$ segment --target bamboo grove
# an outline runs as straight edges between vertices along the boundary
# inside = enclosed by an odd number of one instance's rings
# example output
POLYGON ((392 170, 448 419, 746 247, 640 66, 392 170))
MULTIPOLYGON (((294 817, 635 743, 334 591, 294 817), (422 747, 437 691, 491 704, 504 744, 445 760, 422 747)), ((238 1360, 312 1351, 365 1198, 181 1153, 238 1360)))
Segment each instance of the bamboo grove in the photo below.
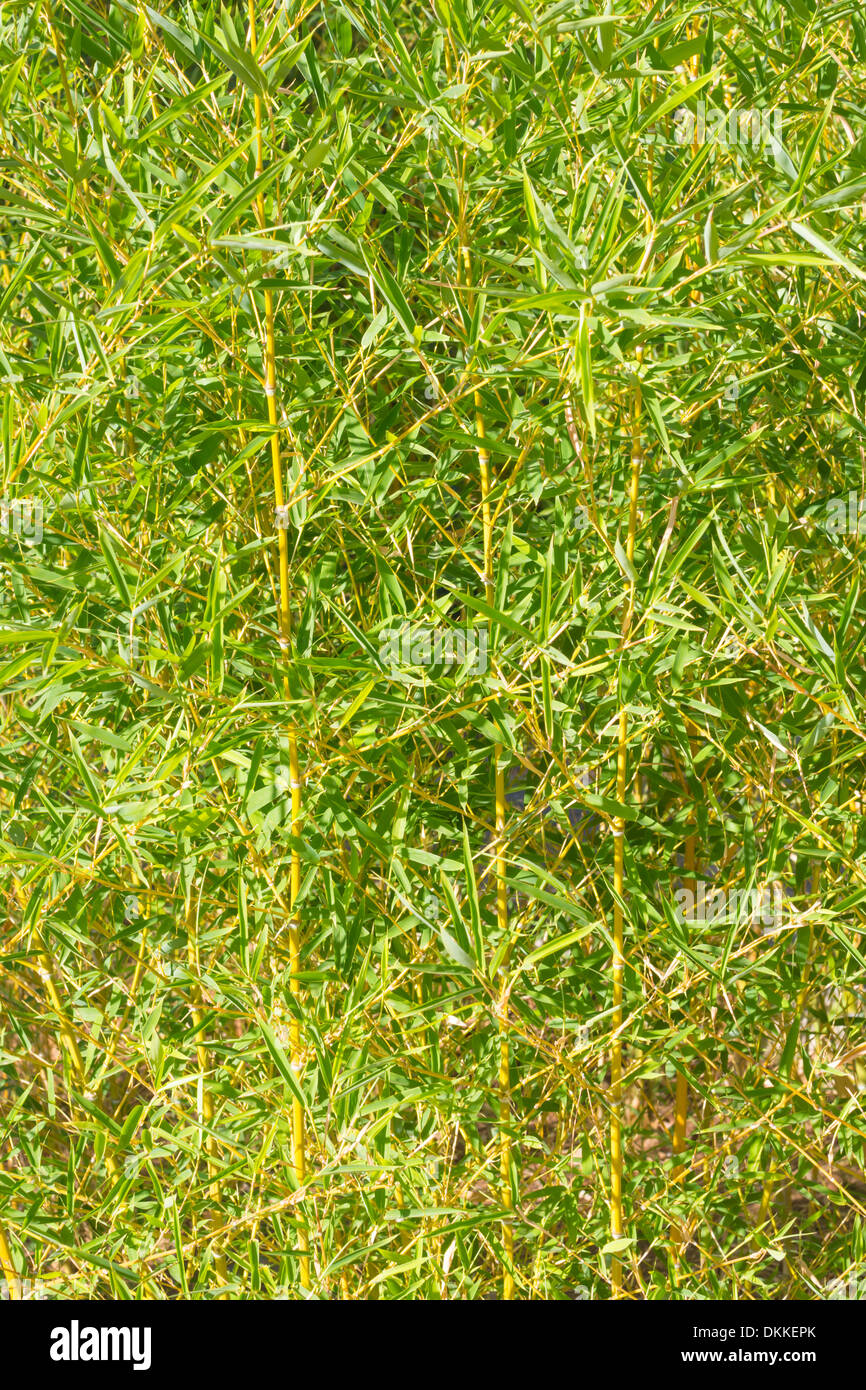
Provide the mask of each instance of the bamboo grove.
POLYGON ((0 371, 3 489, 0 523, 0 1267, 12 1297, 36 1280, 54 1296, 106 1298, 820 1299, 866 1287, 864 675, 861 574, 866 515, 866 20, 854 0, 720 4, 376 0, 12 1, 0 4, 0 371))

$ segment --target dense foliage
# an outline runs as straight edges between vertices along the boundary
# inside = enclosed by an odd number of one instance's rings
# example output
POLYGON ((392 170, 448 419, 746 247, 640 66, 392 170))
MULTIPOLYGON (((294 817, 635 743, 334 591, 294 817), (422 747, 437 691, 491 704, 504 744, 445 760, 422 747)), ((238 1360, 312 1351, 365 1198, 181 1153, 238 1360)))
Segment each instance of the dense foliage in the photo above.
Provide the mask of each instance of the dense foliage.
POLYGON ((857 0, 681 5, 500 0, 288 0, 246 4, 11 0, 0 5, 0 366, 4 494, 0 543, 0 1096, 0 1264, 67 1297, 824 1298, 866 1282, 863 915, 866 892, 862 550, 866 364, 866 21, 857 0), (614 1199, 622 1134, 622 1216, 614 1199), (285 497, 273 492, 273 440, 285 497))

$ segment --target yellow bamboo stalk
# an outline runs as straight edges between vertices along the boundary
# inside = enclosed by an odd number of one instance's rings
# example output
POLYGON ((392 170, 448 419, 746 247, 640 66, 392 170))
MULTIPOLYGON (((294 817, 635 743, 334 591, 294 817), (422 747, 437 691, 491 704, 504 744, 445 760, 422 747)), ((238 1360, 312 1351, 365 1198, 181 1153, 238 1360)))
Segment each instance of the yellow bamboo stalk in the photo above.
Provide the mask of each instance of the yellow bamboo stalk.
MULTIPOLYGON (((676 1083, 673 1133, 672 1140, 673 1154, 678 1154, 684 1151, 688 1106, 688 1080, 685 1072, 678 1072, 676 1083)), ((694 872, 696 857, 696 836, 688 835, 685 844, 685 869, 687 875, 694 872)), ((646 173, 647 188, 651 196, 653 188, 653 163, 651 155, 646 173)), ((672 1240, 677 1244, 681 1243, 682 1235, 675 1223, 671 1229, 672 1240)), ((694 895, 696 883, 693 876, 685 878, 685 885, 694 895)), ((685 1170, 680 1166, 674 1169, 673 1180, 677 1182, 685 1170)), ((652 218, 647 212, 646 223, 648 237, 652 235, 652 218)), ((655 78, 650 81, 651 101, 655 94, 655 78)), ((693 75, 697 76, 698 60, 696 56, 693 60, 693 75)), ((638 381, 637 394, 637 407, 640 408, 640 387, 638 381)), ((648 634, 652 633, 654 624, 649 623, 648 634)), ((638 349, 638 358, 642 357, 642 350, 638 349)), ((692 147, 697 153, 697 141, 692 147)), ((641 448, 638 434, 638 454, 641 448)), ((634 491, 635 506, 637 495, 634 491)))
MULTIPOLYGON (((52 961, 40 930, 36 927, 33 934, 38 963, 36 969, 45 989, 52 1009, 58 1021, 61 1039, 75 1084, 82 1097, 87 1095, 86 1075, 72 1024, 65 1010, 54 974, 52 961)), ((114 1182, 120 1177, 120 1171, 116 1158, 107 1150, 105 1156, 106 1169, 114 1182)))
MULTIPOLYGON (((33 937, 37 959, 36 970, 58 1023, 61 1042, 67 1058, 70 1071, 75 1085, 82 1096, 88 1095, 86 1076, 73 1025, 65 1009, 54 971, 52 959, 40 929, 34 926, 33 937)), ((121 1177, 121 1169, 114 1155, 106 1148, 104 1159, 107 1172, 115 1184, 121 1177)), ((149 1281, 143 1280, 145 1291, 151 1296, 156 1296, 149 1281)), ((0 1267, 5 1269, 3 1246, 0 1242, 0 1267)), ((74 1118, 77 1109, 70 1097, 70 1108, 74 1118)))
MULTIPOLYGON (((513 1209, 511 1141, 509 1131, 511 1116, 510 1054, 508 1035, 508 1001, 505 985, 507 955, 502 964, 503 987, 499 1003, 499 1099, 501 1200, 507 1215, 502 1228, 504 1257, 502 1290, 504 1301, 514 1298, 513 1258, 514 1249, 513 1226, 510 1215, 513 1209)), ((497 743, 494 747, 495 781, 495 857, 494 864, 497 904, 497 924, 503 940, 508 940, 508 914, 505 857, 505 825, 506 805, 504 769, 502 763, 502 746, 497 743)), ((492 571, 492 526, 489 495, 490 485, 489 453, 483 446, 479 450, 482 496, 482 515, 484 536, 485 602, 492 608, 496 599, 492 571)), ((475 392, 476 422, 479 440, 485 437, 480 394, 475 392)))
MULTIPOLYGON (((677 1076, 675 1099, 675 1110, 673 1140, 673 1151, 675 1155, 682 1153, 685 1146, 685 1137, 688 1107, 688 1082, 685 1073, 680 1072, 677 1076)), ((681 1164, 675 1170, 674 1177, 679 1180, 684 1170, 681 1164)))
MULTIPOLYGON (((206 1079, 208 1068, 208 1052, 202 1037, 203 1015, 203 1000, 200 983, 200 965, 198 957, 196 912, 193 903, 191 881, 186 888, 185 918, 188 964, 193 983, 192 1017, 195 1030, 197 1059, 200 1074, 202 1122, 209 1132, 213 1127, 214 1114, 213 1101, 206 1079)), ((216 1146, 212 1133, 207 1133, 204 1146, 209 1180, 213 1185, 214 1205, 207 1219, 212 1231, 219 1227, 219 1184, 215 1182, 219 1169, 216 1146)), ((219 1240, 215 1237, 213 1243, 213 1261, 217 1284, 223 1287, 228 1281, 226 1258, 219 1240)))
MULTIPOLYGON (((622 1046, 624 946, 624 924, 622 906, 624 883, 624 850, 625 820, 621 815, 614 820, 614 943, 612 969, 613 991, 613 1038, 611 1052, 611 1119, 610 1123, 611 1187, 610 1215, 612 1241, 624 1236, 624 1222, 622 1192, 623 1164, 622 1141, 622 1046)), ((641 461, 641 392, 639 376, 635 377, 632 413, 632 441, 628 531, 626 553, 630 566, 634 554, 641 461)), ((628 722, 626 708, 622 707, 619 716, 617 759, 617 801, 625 803, 628 776, 627 757, 628 722)), ((634 583, 630 580, 622 628, 623 642, 628 638, 634 606, 634 583)), ((620 1298, 622 1290, 622 1266, 618 1256, 614 1254, 611 1264, 612 1297, 620 1298)), ((637 348, 637 368, 642 363, 642 348, 637 348)))
MULTIPOLYGON (((684 1070, 678 1072, 676 1080, 672 1149, 675 1156, 684 1152, 689 1096, 689 1091, 687 1074, 684 1070)), ((695 902, 696 882, 694 875, 696 863, 696 836, 692 833, 686 837, 685 844, 684 867, 685 871, 684 886, 692 895, 692 902, 695 902)), ((671 1238, 677 1251, 681 1245, 685 1235, 675 1221, 671 1227, 671 1238)), ((681 1181, 685 1170, 684 1165, 676 1165, 671 1178, 675 1184, 681 1181)))
MULTIPOLYGON (((37 954, 37 972, 43 984, 52 1009, 58 1021, 61 1039, 75 1084, 82 1095, 87 1095, 86 1075, 73 1026, 65 1010, 54 974, 52 961, 40 930, 36 928, 33 933, 37 954)), ((111 1151, 106 1147, 104 1158, 106 1169, 114 1184, 122 1177, 120 1166, 111 1151)), ((143 1280, 145 1291, 151 1296, 156 1296, 149 1282, 143 1280)), ((0 1250, 0 1265, 2 1265, 2 1250, 0 1250)), ((74 1115, 76 1107, 70 1105, 74 1115)))
MULTIPOLYGON (((280 631, 279 642, 284 659, 283 686, 287 704, 290 697, 288 666, 291 632, 291 618, 289 600, 288 538, 284 520, 286 514, 279 430, 276 406, 276 365, 273 294, 267 286, 264 291, 265 309, 265 390, 269 423, 274 495, 278 518, 280 631)), ((296 906, 301 884, 300 856, 293 846, 291 853, 289 943, 290 965, 290 992, 296 1001, 300 995, 300 930, 296 906)), ((294 842, 299 837, 301 825, 301 779, 296 732, 290 725, 288 733, 291 791, 291 834, 294 842)), ((298 1186, 302 1188, 306 1177, 306 1157, 303 1107, 297 1097, 292 1097, 292 1162, 298 1186)), ((297 1011, 293 1009, 290 1024, 290 1062, 293 1072, 299 1077, 302 1069, 302 1041, 297 1011)), ((261 99, 257 94, 254 98, 256 134, 256 177, 263 173, 263 108, 261 99)), ((301 1285, 305 1289, 311 1289, 308 1243, 302 1223, 299 1240, 301 1285)), ((255 0, 248 0, 251 55, 256 53, 256 29, 255 0)), ((255 203, 260 227, 265 225, 264 201, 260 192, 255 203)))
MULTIPOLYGON (((786 1039, 796 1020, 801 1020, 811 986, 812 955, 814 943, 814 924, 809 922, 808 937, 802 984, 798 994, 794 1013, 790 1019, 785 1022, 781 1034, 782 1038, 786 1039)), ((773 1158, 764 1182, 758 1216, 758 1228, 760 1229, 769 1217, 779 1163, 773 1158)), ((797 1064, 797 1050, 795 1046, 787 1070, 787 1083, 792 1084, 797 1064)))
MULTIPOLYGON (((499 1040, 499 1069, 498 1073, 500 1186, 501 1201, 506 1214, 502 1227, 503 1251, 502 1297, 509 1302, 514 1296, 513 1255, 514 1251, 512 1170, 512 1155, 510 1134, 511 1106, 510 1053, 508 1037, 508 1000, 505 982, 509 952, 506 948, 501 965, 502 988, 498 1002, 499 1040)), ((476 388, 473 393, 477 436, 480 441, 478 451, 483 539, 485 603, 492 608, 495 601, 493 549, 493 526, 490 496, 490 454, 484 444, 486 432, 480 393, 476 388)), ((502 744, 494 744, 494 790, 495 810, 494 873, 496 885, 497 923, 503 942, 508 942, 508 914, 505 857, 505 828, 506 806, 504 769, 502 765, 502 744)), ((472 287, 472 271, 469 247, 465 243, 465 222, 461 211, 461 248, 466 287, 472 287)))
POLYGON ((69 85, 63 53, 63 48, 55 24, 53 12, 50 0, 45 0, 45 12, 54 47, 68 111, 74 128, 77 134, 78 122, 78 117, 69 85))
POLYGON ((20 1283, 15 1268, 10 1247, 6 1235, 4 1226, 0 1222, 0 1268, 7 1286, 9 1300, 19 1300, 21 1295, 20 1283))

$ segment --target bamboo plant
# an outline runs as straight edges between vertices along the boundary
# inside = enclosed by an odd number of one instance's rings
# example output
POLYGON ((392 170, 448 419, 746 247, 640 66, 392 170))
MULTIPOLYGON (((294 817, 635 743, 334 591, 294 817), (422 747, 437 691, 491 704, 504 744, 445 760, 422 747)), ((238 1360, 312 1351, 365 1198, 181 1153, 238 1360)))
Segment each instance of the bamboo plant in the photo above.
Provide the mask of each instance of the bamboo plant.
POLYGON ((866 1157, 859 1116, 863 979, 863 293, 862 171, 856 125, 866 70, 866 29, 857 11, 771 3, 709 14, 624 0, 606 15, 493 4, 276 3, 103 6, 0 6, 0 469, 0 1268, 11 1293, 28 1278, 81 1298, 821 1299, 862 1272, 866 1157))

